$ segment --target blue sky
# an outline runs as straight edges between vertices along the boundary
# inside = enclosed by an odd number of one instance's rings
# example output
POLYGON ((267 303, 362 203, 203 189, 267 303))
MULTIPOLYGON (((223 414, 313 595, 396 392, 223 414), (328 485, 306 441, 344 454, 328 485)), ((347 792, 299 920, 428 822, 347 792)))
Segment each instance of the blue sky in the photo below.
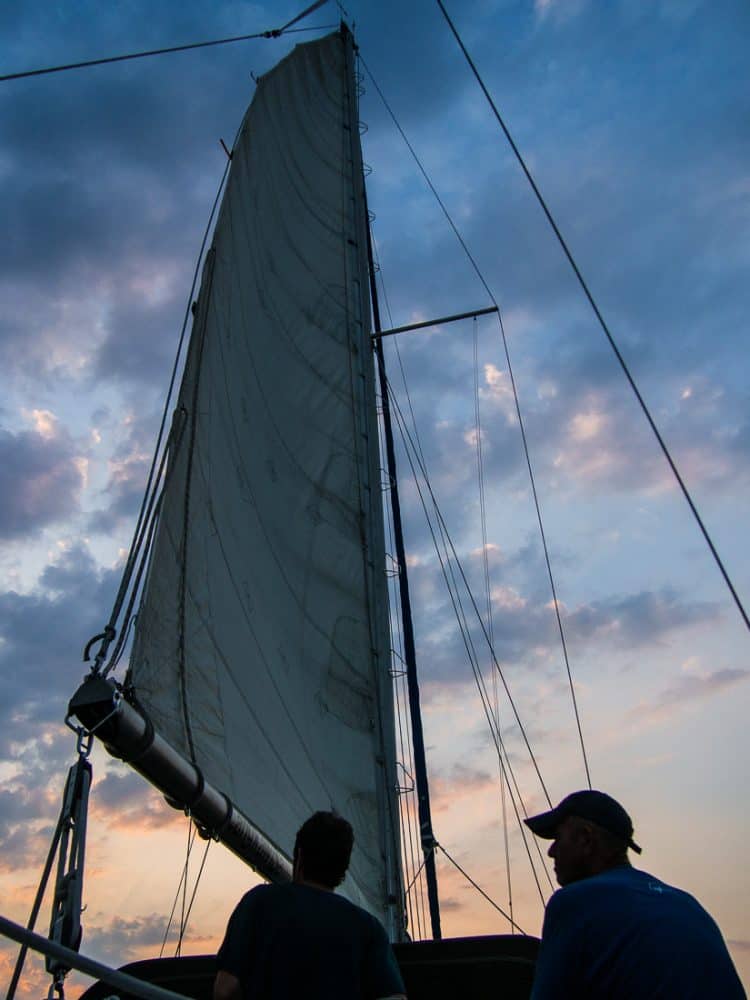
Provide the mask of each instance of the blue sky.
MULTIPOLYGON (((0 825, 6 897, 23 920, 73 745, 60 720, 82 672, 80 649, 108 616, 123 549, 128 546, 202 233, 230 143, 259 75, 301 35, 3 84, 0 90, 2 205, 0 355, 3 389, 0 399, 0 825)), ((634 817, 648 869, 693 891, 717 917, 748 982, 750 949, 745 926, 748 747, 749 638, 611 354, 436 5, 352 2, 346 4, 365 61, 423 162, 502 308, 548 536, 595 783, 621 798, 634 817)), ((750 603, 746 520, 750 454, 747 341, 750 187, 746 55, 750 13, 742 1, 486 0, 448 7, 573 251, 693 494, 742 598, 750 603)), ((555 799, 584 783, 497 322, 477 322, 494 630, 499 654, 555 799)), ((502 901, 505 884, 494 759, 413 487, 403 487, 438 838, 502 901)), ((490 304, 371 85, 366 80, 364 150, 382 277, 394 325, 490 304)), ((90 4, 7 3, 0 12, 4 72, 265 29, 296 14, 291 5, 129 3, 126 8, 90 4)), ((472 579, 482 584, 473 428, 472 323, 400 338, 399 348, 435 492, 472 579)), ((90 949, 125 960, 159 945, 181 861, 156 881, 144 859, 145 831, 154 833, 151 859, 182 851, 184 826, 102 757, 96 760, 103 827, 88 885, 91 914, 103 913, 104 881, 119 857, 150 886, 141 896, 129 892, 118 923, 98 915, 90 949)), ((212 856, 205 906, 195 931, 194 950, 210 949, 244 876, 212 856)), ((449 930, 455 933, 506 930, 448 870, 441 869, 449 930)), ((512 833, 518 909, 528 930, 538 931, 541 916, 512 833)), ((543 804, 506 709, 500 713, 529 810, 543 804)), ((394 346, 387 345, 393 387, 406 405, 394 346)), ((337 9, 328 4, 310 23, 335 24, 337 9)))

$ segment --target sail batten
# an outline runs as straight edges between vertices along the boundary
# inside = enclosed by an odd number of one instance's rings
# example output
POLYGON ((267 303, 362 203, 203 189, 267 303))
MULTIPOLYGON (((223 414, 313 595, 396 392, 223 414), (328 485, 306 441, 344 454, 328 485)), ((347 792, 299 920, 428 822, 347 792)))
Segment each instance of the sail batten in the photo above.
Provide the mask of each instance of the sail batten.
POLYGON ((314 809, 336 809, 353 823, 357 847, 344 891, 397 931, 401 896, 387 599, 366 247, 366 228, 350 36, 346 30, 299 47, 260 81, 235 148, 212 248, 206 262, 176 414, 157 532, 137 626, 128 680, 158 733, 247 815, 269 841, 290 852, 294 832, 314 809))

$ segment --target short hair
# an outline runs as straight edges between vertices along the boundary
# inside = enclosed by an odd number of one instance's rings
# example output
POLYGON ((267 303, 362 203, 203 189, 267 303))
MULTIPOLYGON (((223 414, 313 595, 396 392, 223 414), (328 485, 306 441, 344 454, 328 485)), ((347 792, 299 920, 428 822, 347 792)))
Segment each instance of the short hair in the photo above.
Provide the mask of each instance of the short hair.
POLYGON ((351 824, 342 817, 333 812, 317 811, 301 827, 296 836, 294 851, 295 858, 302 850, 304 875, 306 879, 334 888, 343 881, 349 864, 354 841, 354 834, 351 824))

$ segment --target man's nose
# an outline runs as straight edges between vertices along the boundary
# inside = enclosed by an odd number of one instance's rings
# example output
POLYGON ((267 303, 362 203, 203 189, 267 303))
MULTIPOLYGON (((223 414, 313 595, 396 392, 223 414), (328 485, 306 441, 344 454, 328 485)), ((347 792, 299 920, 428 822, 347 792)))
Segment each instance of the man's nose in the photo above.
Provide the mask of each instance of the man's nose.
POLYGON ((548 857, 553 858, 555 857, 555 847, 556 845, 554 841, 553 841, 549 848, 547 852, 548 857))

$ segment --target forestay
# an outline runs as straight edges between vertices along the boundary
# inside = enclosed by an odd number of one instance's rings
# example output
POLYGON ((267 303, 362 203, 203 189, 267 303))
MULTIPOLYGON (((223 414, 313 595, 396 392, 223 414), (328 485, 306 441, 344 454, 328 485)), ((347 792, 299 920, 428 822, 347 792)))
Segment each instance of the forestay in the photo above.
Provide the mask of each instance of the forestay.
POLYGON ((157 732, 188 757, 284 852, 290 855, 295 831, 313 810, 335 808, 355 825, 356 852, 344 891, 385 920, 388 896, 400 898, 394 795, 395 784, 387 597, 366 251, 366 222, 350 35, 345 31, 299 47, 261 80, 237 142, 212 250, 205 266, 186 367, 171 431, 170 456, 160 516, 128 677, 157 732))

